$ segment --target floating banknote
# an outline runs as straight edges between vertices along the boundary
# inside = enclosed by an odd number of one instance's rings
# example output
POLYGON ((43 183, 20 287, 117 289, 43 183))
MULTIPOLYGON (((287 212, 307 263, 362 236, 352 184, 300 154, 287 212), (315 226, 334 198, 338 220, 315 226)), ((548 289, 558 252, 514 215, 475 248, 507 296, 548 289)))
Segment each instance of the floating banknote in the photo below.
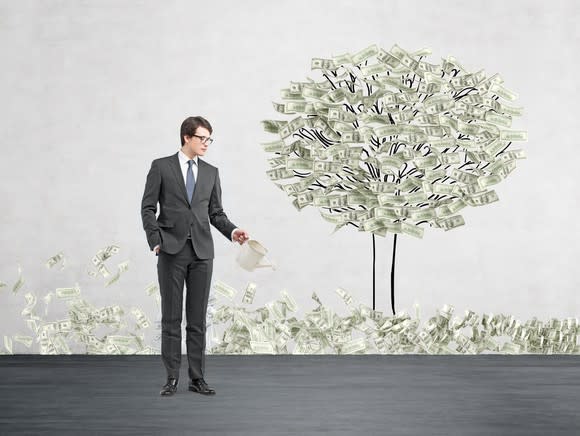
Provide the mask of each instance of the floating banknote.
POLYGON ((216 281, 214 284, 213 289, 221 295, 230 299, 234 299, 232 298, 237 294, 237 290, 234 288, 220 281, 216 281))
POLYGON ((14 285, 12 290, 14 294, 15 293, 20 289, 21 289, 24 284, 24 280, 22 276, 22 269, 20 265, 18 265, 18 279, 14 285))
POLYGON ((46 267, 50 269, 51 268, 57 264, 62 261, 61 270, 65 268, 66 262, 66 258, 64 257, 64 253, 61 251, 47 260, 45 264, 46 267))
POLYGON ((251 304, 253 301, 257 287, 255 283, 249 283, 246 288, 243 295, 242 302, 246 304, 251 304))
POLYGON ((118 265, 118 270, 116 274, 110 279, 106 282, 105 286, 109 286, 114 283, 118 281, 122 273, 124 273, 128 268, 128 261, 126 261, 119 264, 118 265))

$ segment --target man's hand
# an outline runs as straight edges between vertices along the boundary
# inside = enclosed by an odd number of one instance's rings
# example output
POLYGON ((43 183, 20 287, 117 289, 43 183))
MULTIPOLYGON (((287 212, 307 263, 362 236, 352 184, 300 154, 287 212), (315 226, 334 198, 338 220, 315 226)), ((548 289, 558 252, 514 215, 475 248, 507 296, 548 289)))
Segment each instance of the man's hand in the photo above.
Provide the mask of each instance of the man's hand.
POLYGON ((249 239, 249 235, 245 230, 241 229, 236 229, 233 234, 233 238, 232 238, 234 242, 238 242, 241 245, 246 241, 249 239))
POLYGON ((157 256, 160 250, 160 245, 156 245, 153 250, 154 251, 157 256))

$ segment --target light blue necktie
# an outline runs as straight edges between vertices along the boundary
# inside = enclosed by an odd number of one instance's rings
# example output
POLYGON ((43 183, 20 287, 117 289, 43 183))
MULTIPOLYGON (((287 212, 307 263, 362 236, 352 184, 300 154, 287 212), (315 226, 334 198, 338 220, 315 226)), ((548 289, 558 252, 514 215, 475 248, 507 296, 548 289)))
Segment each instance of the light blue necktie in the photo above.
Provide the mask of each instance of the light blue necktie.
POLYGON ((188 196, 188 200, 190 204, 191 204, 193 192, 194 192, 195 182, 195 178, 192 169, 192 164, 196 161, 192 160, 188 160, 188 165, 189 165, 187 173, 186 182, 186 188, 188 196))

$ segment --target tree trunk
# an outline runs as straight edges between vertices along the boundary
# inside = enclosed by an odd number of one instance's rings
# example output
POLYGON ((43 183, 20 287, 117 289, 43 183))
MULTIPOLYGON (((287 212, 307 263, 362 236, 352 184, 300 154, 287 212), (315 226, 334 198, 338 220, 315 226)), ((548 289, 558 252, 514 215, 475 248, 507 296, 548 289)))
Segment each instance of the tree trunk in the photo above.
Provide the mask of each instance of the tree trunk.
POLYGON ((393 315, 395 315, 396 314, 395 309, 395 290, 394 286, 395 268, 395 259, 396 249, 397 237, 397 233, 394 233, 393 248, 392 256, 391 273, 391 306, 393 315))
POLYGON ((372 307, 374 311, 375 309, 375 263, 376 259, 375 254, 375 234, 371 232, 372 237, 373 257, 372 267, 373 271, 372 277, 373 289, 373 303, 372 307))

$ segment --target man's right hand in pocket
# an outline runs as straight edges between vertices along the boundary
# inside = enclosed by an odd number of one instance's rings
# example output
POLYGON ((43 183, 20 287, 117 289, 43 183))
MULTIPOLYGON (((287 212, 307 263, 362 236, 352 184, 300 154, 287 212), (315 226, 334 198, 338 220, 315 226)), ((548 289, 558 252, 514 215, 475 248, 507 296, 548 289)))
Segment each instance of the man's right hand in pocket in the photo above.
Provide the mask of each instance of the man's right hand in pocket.
POLYGON ((160 250, 160 245, 156 245, 153 250, 155 252, 156 256, 157 256, 160 250))

